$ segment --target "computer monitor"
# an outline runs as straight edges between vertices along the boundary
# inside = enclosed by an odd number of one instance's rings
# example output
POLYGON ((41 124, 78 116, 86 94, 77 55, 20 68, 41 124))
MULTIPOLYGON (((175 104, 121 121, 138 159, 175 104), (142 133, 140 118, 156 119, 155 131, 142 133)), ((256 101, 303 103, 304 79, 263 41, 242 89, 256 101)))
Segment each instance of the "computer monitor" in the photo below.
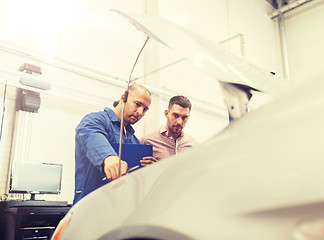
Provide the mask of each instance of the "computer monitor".
POLYGON ((35 200, 35 194, 60 194, 61 192, 62 171, 63 165, 61 164, 47 163, 43 163, 27 161, 15 161, 12 166, 10 186, 9 193, 27 193, 31 194, 31 200, 35 200))

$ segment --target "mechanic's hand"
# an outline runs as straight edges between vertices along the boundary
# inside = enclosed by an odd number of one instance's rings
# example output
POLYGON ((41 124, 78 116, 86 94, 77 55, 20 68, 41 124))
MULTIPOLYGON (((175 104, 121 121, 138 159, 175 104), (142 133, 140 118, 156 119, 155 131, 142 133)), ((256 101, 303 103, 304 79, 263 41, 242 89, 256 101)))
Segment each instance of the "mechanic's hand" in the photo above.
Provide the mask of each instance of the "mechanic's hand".
MULTIPOLYGON (((117 178, 118 178, 119 159, 119 157, 117 156, 108 156, 104 161, 104 171, 107 178, 107 179, 111 181, 116 179, 117 178)), ((121 160, 120 175, 121 176, 126 174, 127 172, 128 166, 126 161, 121 160)))
POLYGON ((140 160, 141 166, 146 166, 156 162, 158 162, 158 160, 153 157, 144 157, 142 158, 144 159, 140 160))

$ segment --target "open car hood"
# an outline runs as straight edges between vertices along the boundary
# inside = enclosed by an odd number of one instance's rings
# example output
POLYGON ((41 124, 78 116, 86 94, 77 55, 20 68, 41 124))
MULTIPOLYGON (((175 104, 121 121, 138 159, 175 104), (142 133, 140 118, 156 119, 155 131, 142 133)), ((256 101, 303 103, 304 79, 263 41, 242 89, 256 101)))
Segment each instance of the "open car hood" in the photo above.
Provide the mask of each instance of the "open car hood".
POLYGON ((231 52, 220 45, 203 38, 191 31, 168 21, 162 18, 136 14, 127 12, 127 13, 116 10, 112 10, 129 20, 136 28, 151 38, 172 49, 180 55, 193 63, 196 67, 222 82, 232 83, 247 86, 253 90, 263 91, 274 95, 286 86, 287 82, 285 79, 261 68, 244 58, 231 52))

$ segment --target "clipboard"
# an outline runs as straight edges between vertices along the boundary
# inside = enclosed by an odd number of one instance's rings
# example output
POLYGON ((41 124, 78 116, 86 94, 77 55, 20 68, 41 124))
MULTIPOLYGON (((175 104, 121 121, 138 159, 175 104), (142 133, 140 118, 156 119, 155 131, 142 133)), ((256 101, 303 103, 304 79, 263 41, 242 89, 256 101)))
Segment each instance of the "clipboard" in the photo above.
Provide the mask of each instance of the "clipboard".
MULTIPOLYGON (((153 145, 140 144, 122 143, 122 151, 121 158, 122 160, 127 162, 128 166, 128 170, 136 166, 142 167, 140 163, 140 160, 144 157, 149 156, 153 156, 153 145)), ((119 154, 119 143, 110 143, 111 145, 114 149, 117 154, 119 154)))

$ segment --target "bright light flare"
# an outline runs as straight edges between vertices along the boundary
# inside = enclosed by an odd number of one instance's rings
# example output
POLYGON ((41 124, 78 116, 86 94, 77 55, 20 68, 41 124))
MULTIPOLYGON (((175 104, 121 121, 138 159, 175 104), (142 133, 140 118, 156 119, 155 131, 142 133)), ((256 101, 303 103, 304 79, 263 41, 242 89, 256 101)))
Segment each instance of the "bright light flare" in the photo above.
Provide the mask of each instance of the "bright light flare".
POLYGON ((40 50, 50 53, 57 38, 61 38, 69 32, 65 29, 73 30, 73 26, 78 25, 95 23, 99 21, 95 16, 91 16, 87 11, 81 8, 79 4, 75 1, 55 0, 57 1, 37 0, 31 0, 27 1, 23 0, 7 0, 1 12, 2 15, 3 13, 1 27, 3 36, 0 36, 3 40, 11 42, 17 41, 26 43, 27 47, 31 45, 36 46, 40 50))

